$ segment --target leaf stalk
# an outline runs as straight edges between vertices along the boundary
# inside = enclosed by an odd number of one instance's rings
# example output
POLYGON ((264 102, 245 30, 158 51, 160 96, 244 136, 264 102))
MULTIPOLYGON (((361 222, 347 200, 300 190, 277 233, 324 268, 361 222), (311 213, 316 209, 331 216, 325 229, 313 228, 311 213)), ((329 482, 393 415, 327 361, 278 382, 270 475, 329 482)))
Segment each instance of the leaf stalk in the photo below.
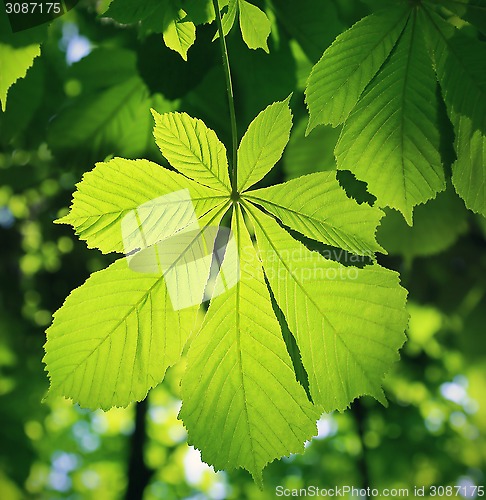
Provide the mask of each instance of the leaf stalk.
POLYGON ((225 75, 231 127, 232 148, 230 170, 230 176, 232 187, 232 197, 237 197, 237 129, 235 108, 234 101, 234 97, 228 51, 222 25, 221 15, 218 0, 213 0, 213 4, 215 12, 216 20, 219 36, 223 63, 223 67, 225 75))

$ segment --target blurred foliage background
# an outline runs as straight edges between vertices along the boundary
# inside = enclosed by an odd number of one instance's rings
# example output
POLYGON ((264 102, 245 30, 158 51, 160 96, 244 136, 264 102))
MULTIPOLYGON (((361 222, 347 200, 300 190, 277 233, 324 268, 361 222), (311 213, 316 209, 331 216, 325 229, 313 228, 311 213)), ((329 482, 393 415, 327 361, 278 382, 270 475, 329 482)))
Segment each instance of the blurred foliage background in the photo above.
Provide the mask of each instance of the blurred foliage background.
MULTIPOLYGON (((104 267, 114 258, 86 248, 67 227, 54 225, 52 221, 66 212, 75 184, 97 162, 110 156, 141 157, 164 163, 152 140, 150 106, 161 112, 178 109, 203 119, 228 145, 230 130, 218 43, 212 43, 215 25, 198 25, 196 44, 190 49, 187 63, 164 45, 159 34, 144 36, 134 27, 120 26, 100 16, 109 2, 84 1, 42 31, 42 54, 29 72, 10 89, 6 111, 0 116, 0 500, 35 499, 135 499, 141 497, 137 490, 144 489, 143 499, 274 499, 277 484, 287 487, 355 485, 382 488, 440 485, 477 485, 486 484, 486 220, 468 212, 451 189, 416 210, 414 228, 409 228, 397 212, 388 211, 377 236, 390 255, 378 257, 383 265, 398 270, 409 293, 409 339, 402 352, 402 359, 386 379, 388 409, 365 397, 343 414, 324 415, 318 423, 319 435, 307 444, 305 454, 272 463, 264 472, 265 490, 260 492, 246 471, 215 472, 201 461, 198 451, 187 445, 184 427, 178 419, 181 363, 170 370, 166 379, 143 403, 124 409, 90 412, 63 400, 41 404, 49 383, 42 367, 44 331, 67 295, 93 272, 104 267)), ((303 0, 258 2, 272 20, 270 54, 246 48, 236 28, 228 36, 240 135, 263 107, 294 92, 292 103, 295 118, 291 141, 280 163, 264 181, 267 185, 314 171, 335 169, 333 149, 340 131, 321 126, 305 139, 306 116, 302 93, 310 69, 337 34, 368 13, 373 2, 303 0)), ((374 200, 349 172, 338 172, 339 179, 349 195, 364 203, 374 200)), ((451 142, 444 141, 442 154, 447 167, 454 161, 451 142)), ((452 130, 444 112, 439 125, 446 134, 452 130)))

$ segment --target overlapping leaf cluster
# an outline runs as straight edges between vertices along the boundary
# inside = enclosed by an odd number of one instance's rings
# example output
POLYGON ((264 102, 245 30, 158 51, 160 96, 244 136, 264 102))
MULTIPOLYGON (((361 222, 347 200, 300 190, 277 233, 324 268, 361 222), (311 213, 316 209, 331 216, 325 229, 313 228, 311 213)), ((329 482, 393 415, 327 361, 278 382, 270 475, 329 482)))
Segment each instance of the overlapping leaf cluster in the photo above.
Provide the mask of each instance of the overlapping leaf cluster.
MULTIPOLYGON (((124 24, 134 24, 139 23, 142 33, 162 33, 166 46, 180 54, 187 61, 187 52, 196 40, 196 25, 210 23, 216 19, 212 0, 143 0, 136 2, 129 0, 114 0, 104 15, 124 24)), ((268 52, 267 39, 270 33, 270 22, 265 13, 253 4, 245 0, 219 0, 218 4, 221 9, 225 9, 223 20, 224 35, 228 34, 238 17, 243 38, 248 47, 254 49, 261 48, 268 52)))
MULTIPOLYGON (((187 53, 196 40, 196 26, 212 22, 216 19, 212 0, 142 0, 135 2, 131 0, 113 0, 100 16, 111 19, 121 25, 137 25, 142 37, 153 33, 162 34, 162 39, 166 46, 180 54, 183 59, 187 61, 187 53)), ((46 36, 47 25, 12 34, 6 13, 2 9, 0 16, 0 109, 5 112, 8 90, 18 80, 24 77, 36 58, 41 55, 41 45, 46 36)), ((245 0, 219 0, 219 6, 224 12, 224 31, 227 35, 238 17, 243 40, 248 47, 254 49, 260 48, 268 52, 267 40, 270 33, 271 24, 266 14, 255 5, 245 0)), ((112 102, 118 102, 118 108, 127 111, 127 116, 114 118, 115 126, 127 119, 136 122, 148 118, 147 114, 140 111, 148 98, 146 87, 139 77, 124 81, 119 87, 113 88, 99 96, 97 106, 103 107, 112 102)), ((128 56, 116 53, 107 58, 105 50, 101 49, 93 62, 95 66, 102 60, 108 64, 102 74, 92 74, 93 81, 99 81, 99 90, 109 86, 106 80, 114 84, 113 78, 122 80, 123 76, 117 67, 119 56, 128 56)), ((72 113, 80 113, 89 103, 89 108, 93 109, 93 96, 89 102, 81 102, 67 113, 52 132, 54 146, 62 149, 65 144, 70 144, 69 132, 73 125, 66 127, 72 113), (57 134, 58 130, 62 130, 63 134, 57 134)), ((96 140, 102 143, 105 138, 96 136, 97 128, 96 115, 92 113, 88 118, 75 120, 81 125, 89 121, 96 120, 89 130, 81 130, 81 136, 87 136, 86 140, 96 140)), ((123 69, 128 70, 132 62, 129 54, 123 69)), ((75 135, 78 142, 77 130, 73 130, 71 135, 75 135)), ((106 109, 105 114, 113 113, 110 109, 106 109)), ((152 106, 157 107, 157 102, 152 102, 152 106)))
POLYGON ((452 167, 452 183, 468 208, 486 216, 485 134, 486 130, 486 46, 472 33, 456 28, 446 20, 454 14, 461 15, 484 33, 486 6, 482 1, 425 1, 420 2, 394 2, 392 6, 370 15, 339 36, 326 51, 311 73, 306 91, 306 100, 310 114, 308 133, 319 124, 344 124, 335 152, 339 169, 351 170, 357 178, 366 182, 371 193, 375 195, 379 206, 388 206, 399 210, 411 225, 413 207, 433 198, 447 186, 440 154, 440 135, 438 127, 439 102, 436 91, 437 81, 455 132, 454 146, 457 159, 452 167))
POLYGON ((204 123, 183 113, 154 114, 156 142, 176 173, 145 160, 114 159, 98 165, 79 182, 70 212, 58 222, 72 224, 80 238, 105 253, 124 251, 121 224, 123 217, 147 201, 183 189, 189 191, 201 232, 221 221, 225 213, 231 210, 231 226, 239 256, 225 254, 223 264, 241 276, 236 285, 224 294, 213 298, 201 326, 197 328, 198 306, 174 311, 162 273, 136 273, 123 257, 106 269, 93 274, 83 285, 70 294, 48 330, 45 361, 51 382, 51 393, 68 397, 89 408, 123 406, 144 398, 148 390, 161 381, 167 368, 177 362, 187 347, 187 364, 183 378, 181 418, 188 430, 190 443, 201 449, 204 460, 218 468, 245 467, 259 483, 263 467, 275 458, 303 450, 304 442, 316 434, 315 422, 323 410, 344 409, 356 397, 367 393, 384 402, 381 382, 404 340, 406 291, 399 285, 397 274, 374 264, 359 268, 346 266, 310 250, 288 232, 284 225, 312 239, 364 256, 381 249, 375 240, 376 227, 383 214, 379 209, 357 203, 345 195, 332 172, 315 173, 269 188, 249 189, 274 167, 288 142, 292 121, 288 100, 272 104, 254 119, 239 145, 237 179, 230 183, 225 147, 204 123), (291 349, 282 332, 284 328, 292 334, 298 350, 291 349))

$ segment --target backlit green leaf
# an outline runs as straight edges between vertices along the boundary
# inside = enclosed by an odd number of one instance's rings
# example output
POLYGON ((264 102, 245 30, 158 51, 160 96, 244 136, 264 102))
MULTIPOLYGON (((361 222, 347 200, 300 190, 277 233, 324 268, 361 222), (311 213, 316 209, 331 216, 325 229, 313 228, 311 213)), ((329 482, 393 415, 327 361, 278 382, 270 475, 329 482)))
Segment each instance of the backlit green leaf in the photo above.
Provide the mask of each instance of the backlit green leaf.
POLYGON ((287 226, 307 236, 330 245, 345 249, 359 255, 370 255, 377 251, 384 251, 375 240, 375 232, 380 220, 384 215, 382 211, 365 204, 359 205, 353 198, 348 198, 336 179, 336 171, 330 171, 311 174, 280 184, 267 188, 251 191, 245 194, 244 198, 260 205, 277 217, 287 226))
POLYGON ((445 180, 439 152, 439 133, 437 127, 437 115, 436 80, 416 16, 413 12, 405 30, 390 57, 371 83, 346 121, 335 151, 339 169, 352 171, 358 179, 367 182, 369 191, 376 196, 378 205, 396 208, 402 212, 407 221, 411 225, 413 207, 435 197, 436 193, 445 189, 445 180))
POLYGON ((266 14, 259 9, 259 8, 245 0, 238 0, 238 4, 240 24, 243 40, 250 49, 255 49, 262 48, 266 53, 268 50, 267 40, 271 30, 271 24, 266 14))
POLYGON ((53 323, 47 332, 46 354, 44 358, 51 383, 50 394, 71 398, 83 407, 108 409, 114 406, 127 406, 130 402, 142 400, 150 389, 163 379, 166 369, 178 361, 185 343, 195 324, 197 307, 177 311, 173 310, 168 292, 161 274, 138 273, 129 268, 126 259, 120 259, 108 268, 93 274, 82 286, 74 290, 55 314, 53 323))
POLYGON ((34 44, 22 47, 13 47, 6 44, 0 43, 0 102, 2 111, 6 110, 7 95, 9 88, 19 79, 25 77, 28 70, 32 65, 35 58, 40 55, 40 45, 34 44))
POLYGON ((270 217, 251 207, 250 211, 255 230, 259 252, 265 273, 277 302, 283 313, 300 349, 303 364, 308 374, 310 391, 314 402, 328 411, 335 409, 344 410, 358 395, 369 394, 382 402, 386 402, 381 386, 382 378, 398 358, 398 350, 405 341, 404 330, 408 319, 404 309, 407 291, 400 287, 397 274, 381 267, 377 264, 360 269, 346 266, 324 258, 316 252, 311 252, 293 238, 270 217))
POLYGON ((279 160, 289 139, 290 130, 292 126, 292 117, 287 100, 274 103, 261 112, 252 122, 242 139, 238 151, 238 183, 237 181, 238 191, 242 192, 263 178, 279 160))
POLYGON ((335 126, 345 121, 366 87, 380 68, 392 50, 404 27, 408 16, 406 9, 395 7, 365 17, 337 38, 314 67, 310 75, 306 91, 306 101, 310 115, 308 127, 308 133, 319 124, 331 124, 335 126))
POLYGON ((154 137, 162 153, 172 166, 188 177, 194 179, 203 184, 223 192, 231 192, 225 146, 219 140, 213 130, 209 129, 200 119, 195 119, 184 113, 169 113, 162 115, 153 110, 152 112, 155 120, 154 137))
MULTIPOLYGON (((355 397, 368 393, 385 403, 381 383, 405 338, 405 292, 399 285, 397 275, 378 266, 348 267, 309 250, 282 227, 286 225, 305 236, 367 256, 350 256, 363 264, 379 247, 374 236, 382 211, 348 198, 337 182, 335 171, 317 173, 273 187, 232 195, 225 149, 211 128, 184 113, 154 113, 156 142, 169 163, 181 173, 170 171, 145 160, 125 160, 118 158, 97 165, 78 186, 70 213, 59 222, 71 223, 82 239, 104 251, 124 251, 128 256, 95 275, 71 294, 56 315, 48 334, 45 360, 51 381, 51 394, 69 397, 89 408, 123 405, 141 398, 163 378, 166 368, 177 361, 192 330, 186 370, 181 381, 183 403, 180 415, 189 433, 189 443, 201 449, 203 459, 218 469, 246 468, 261 487, 263 467, 276 458, 298 452, 316 431, 315 422, 322 410, 344 409, 355 397), (224 247, 204 235, 224 235, 219 225, 228 207, 233 207, 232 230, 224 247), (201 328, 197 332, 194 326, 199 303, 213 297, 201 328), (247 222, 253 225, 257 242, 253 244, 247 222), (259 207, 277 216, 281 224, 261 211, 259 207)), ((238 185, 241 191, 263 178, 281 156, 289 136, 292 121, 288 100, 270 105, 251 124, 240 145, 238 185)))
POLYGON ((185 19, 186 15, 184 11, 175 9, 168 9, 165 14, 164 22, 165 28, 163 34, 164 41, 169 48, 179 53, 184 60, 187 60, 187 53, 190 47, 194 44, 196 37, 196 32, 195 25, 190 20, 185 19))
POLYGON ((69 214, 56 222, 72 225, 80 239, 86 241, 89 248, 99 248, 103 253, 116 252, 130 252, 136 248, 123 241, 122 226, 123 218, 131 212, 137 213, 141 224, 149 221, 152 228, 149 244, 157 243, 163 231, 164 237, 184 228, 179 222, 185 213, 194 209, 196 217, 200 217, 224 202, 225 198, 218 193, 183 176, 146 160, 128 160, 120 158, 115 158, 105 163, 98 163, 95 169, 85 174, 82 181, 78 183, 69 214), (162 196, 187 189, 190 199, 167 200, 175 205, 173 209, 165 205, 162 196), (160 197, 161 201, 144 209, 144 204, 160 197), (175 224, 172 230, 168 230, 171 222, 175 224), (172 221, 166 220, 172 217, 172 221))
POLYGON ((447 110, 455 131, 455 139, 454 144, 458 160, 452 166, 452 180, 458 194, 464 199, 466 207, 482 215, 486 215, 486 71, 485 44, 468 37, 444 21, 438 16, 430 12, 424 19, 428 37, 428 41, 447 110))
POLYGON ((235 273, 240 272, 240 281, 228 293, 213 300, 200 331, 192 342, 188 353, 187 368, 182 380, 182 393, 183 403, 180 415, 189 432, 189 443, 201 449, 203 459, 218 469, 244 468, 250 471, 256 481, 262 485, 261 472, 265 465, 278 457, 303 450, 303 443, 316 433, 315 421, 321 412, 309 402, 304 390, 296 380, 291 361, 285 346, 279 324, 274 314, 260 263, 239 209, 234 213, 232 226, 237 242, 239 261, 231 261, 235 273))

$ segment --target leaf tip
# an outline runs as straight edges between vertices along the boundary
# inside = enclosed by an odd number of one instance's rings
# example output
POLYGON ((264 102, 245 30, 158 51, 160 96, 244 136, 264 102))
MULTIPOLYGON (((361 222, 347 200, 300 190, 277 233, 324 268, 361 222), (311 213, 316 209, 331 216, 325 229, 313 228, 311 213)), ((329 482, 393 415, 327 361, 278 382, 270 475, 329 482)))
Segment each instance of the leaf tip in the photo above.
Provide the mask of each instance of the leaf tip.
POLYGON ((381 386, 377 392, 373 394, 373 396, 378 402, 382 404, 383 407, 388 408, 389 404, 384 392, 381 386))
POLYGON ((388 204, 389 207, 397 211, 402 215, 408 226, 413 227, 413 216, 414 204, 410 204, 406 199, 404 203, 394 204, 392 203, 388 204))
POLYGON ((412 227, 413 225, 413 209, 408 210, 410 211, 402 212, 402 213, 406 222, 407 222, 408 226, 412 227))
MULTIPOLYGON (((62 396, 61 390, 59 385, 53 385, 52 380, 49 388, 42 399, 41 398, 41 403, 43 404, 47 404, 49 403, 56 398, 62 396)), ((45 369, 47 372, 47 367, 45 369)))
POLYGON ((56 224, 66 224, 70 225, 71 224, 70 213, 67 214, 54 220, 53 223, 56 224))
MULTIPOLYGON (((382 254, 383 255, 388 255, 388 251, 376 240, 375 239, 376 243, 374 252, 378 252, 382 254)), ((373 254, 371 257, 372 260, 376 262, 376 255, 373 254)))
POLYGON ((155 121, 157 121, 160 117, 161 116, 154 108, 150 108, 150 111, 155 121))
POLYGON ((250 471, 252 477, 254 481, 260 490, 262 492, 264 488, 262 471, 263 470, 259 469, 257 470, 250 471))
POLYGON ((290 109, 290 103, 291 99, 293 96, 293 92, 291 92, 286 99, 285 98, 282 102, 288 105, 290 109))
POLYGON ((305 132, 305 137, 308 137, 309 135, 318 124, 314 122, 314 120, 310 116, 305 132))

